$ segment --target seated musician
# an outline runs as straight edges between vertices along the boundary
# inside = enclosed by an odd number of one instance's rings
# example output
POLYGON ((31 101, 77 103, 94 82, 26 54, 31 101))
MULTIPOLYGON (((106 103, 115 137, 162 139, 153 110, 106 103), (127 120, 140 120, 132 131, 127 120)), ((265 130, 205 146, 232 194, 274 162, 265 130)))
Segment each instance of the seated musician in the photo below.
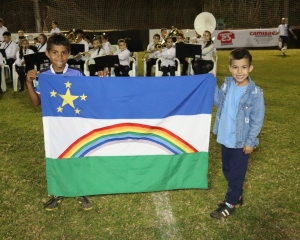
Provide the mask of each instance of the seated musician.
POLYGON ((127 48, 126 43, 124 39, 119 39, 118 42, 119 50, 117 50, 114 54, 114 55, 118 55, 120 63, 120 65, 114 68, 115 75, 118 76, 128 76, 129 78, 129 73, 128 75, 130 68, 129 66, 130 62, 130 52, 127 48))
POLYGON ((192 60, 192 67, 195 75, 199 74, 203 74, 208 73, 212 70, 214 66, 214 62, 212 60, 212 55, 214 51, 214 44, 211 37, 211 33, 208 31, 204 31, 203 36, 202 54, 202 58, 201 59, 197 59, 197 58, 192 60))
POLYGON ((88 51, 89 52, 84 52, 84 57, 83 55, 82 60, 89 60, 89 68, 90 76, 95 76, 95 74, 97 71, 97 69, 94 58, 98 57, 103 56, 105 55, 104 48, 103 50, 101 42, 102 43, 100 38, 94 38, 92 41, 93 48, 88 51))
POLYGON ((80 44, 84 44, 85 48, 86 53, 89 49, 89 45, 88 44, 83 38, 84 33, 82 29, 77 29, 76 31, 75 29, 76 42, 74 43, 80 44))
POLYGON ((30 69, 31 71, 30 66, 26 65, 28 66, 25 65, 24 55, 31 54, 35 53, 32 51, 34 50, 29 49, 29 43, 27 39, 25 38, 26 39, 22 39, 21 44, 20 50, 16 53, 16 59, 15 63, 16 67, 16 70, 19 76, 20 86, 19 92, 20 92, 24 91, 25 77, 26 74, 30 69))
POLYGON ((91 48, 92 50, 93 46, 90 36, 85 35, 84 37, 83 35, 83 40, 85 40, 88 44, 90 50, 91 48))
POLYGON ((38 40, 39 44, 37 46, 37 51, 40 52, 45 52, 47 48, 47 36, 44 34, 39 34, 38 36, 38 40))
POLYGON ((152 66, 156 64, 156 62, 160 55, 160 51, 157 48, 158 44, 160 40, 160 35, 158 34, 154 34, 153 38, 153 42, 148 45, 147 48, 147 52, 149 53, 149 57, 146 63, 146 76, 151 76, 151 70, 152 66))
POLYGON ((167 37, 165 41, 166 41, 166 48, 160 49, 162 61, 161 62, 161 70, 163 73, 162 77, 163 76, 168 76, 168 73, 169 71, 171 76, 175 76, 176 67, 175 60, 175 53, 176 55, 175 49, 173 46, 173 40, 171 37, 167 37))
MULTIPOLYGON (((178 58, 178 59, 183 66, 182 67, 182 71, 181 75, 187 75, 188 65, 188 63, 186 59, 184 58, 186 57, 182 57, 178 58)), ((176 44, 184 44, 184 38, 182 33, 178 33, 176 37, 176 44)), ((177 65, 177 62, 176 63, 177 65)))
POLYGON ((167 35, 168 37, 168 32, 167 28, 161 28, 161 38, 162 40, 166 40, 167 35))
POLYGON ((108 55, 112 53, 111 50, 111 45, 109 41, 108 42, 108 37, 105 33, 103 36, 102 34, 102 47, 104 50, 106 55, 108 55))
POLYGON ((191 44, 203 44, 203 39, 200 34, 199 35, 196 31, 196 37, 191 38, 190 41, 191 44))

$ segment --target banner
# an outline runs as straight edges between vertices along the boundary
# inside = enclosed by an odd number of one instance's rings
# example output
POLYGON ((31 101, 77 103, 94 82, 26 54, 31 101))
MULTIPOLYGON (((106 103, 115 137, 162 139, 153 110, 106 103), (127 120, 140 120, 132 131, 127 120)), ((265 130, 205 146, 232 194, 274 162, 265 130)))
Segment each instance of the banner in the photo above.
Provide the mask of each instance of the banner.
MULTIPOLYGON (((269 47, 278 46, 278 41, 279 35, 275 35, 277 32, 277 28, 272 28, 268 29, 256 29, 234 30, 216 30, 211 34, 214 39, 214 44, 216 49, 230 48, 245 47, 269 47)), ((195 29, 183 29, 184 35, 185 37, 192 38, 196 36, 195 29)), ((149 32, 149 42, 153 42, 153 35, 156 33, 160 34, 160 29, 150 29, 149 32)))
POLYGON ((212 74, 192 76, 158 78, 154 77, 144 78, 140 77, 129 78, 68 77, 53 75, 46 75, 40 74, 39 81, 41 95, 46 161, 46 172, 49 195, 72 197, 76 196, 106 194, 156 191, 174 189, 197 188, 207 188, 208 150, 213 99, 216 81, 212 74))

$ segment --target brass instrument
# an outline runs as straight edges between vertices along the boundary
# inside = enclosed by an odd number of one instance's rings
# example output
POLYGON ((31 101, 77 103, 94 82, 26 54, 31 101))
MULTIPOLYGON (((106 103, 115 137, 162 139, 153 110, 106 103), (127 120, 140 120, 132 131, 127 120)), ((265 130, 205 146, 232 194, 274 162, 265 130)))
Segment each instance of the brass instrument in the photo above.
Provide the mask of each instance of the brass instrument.
POLYGON ((143 60, 144 62, 148 60, 149 56, 149 54, 154 52, 161 48, 162 48, 162 46, 161 42, 158 42, 158 43, 154 45, 154 49, 150 51, 146 51, 142 58, 142 62, 143 60))
POLYGON ((66 34, 65 35, 67 39, 68 39, 70 43, 77 43, 75 42, 76 40, 75 35, 73 30, 70 31, 66 34))

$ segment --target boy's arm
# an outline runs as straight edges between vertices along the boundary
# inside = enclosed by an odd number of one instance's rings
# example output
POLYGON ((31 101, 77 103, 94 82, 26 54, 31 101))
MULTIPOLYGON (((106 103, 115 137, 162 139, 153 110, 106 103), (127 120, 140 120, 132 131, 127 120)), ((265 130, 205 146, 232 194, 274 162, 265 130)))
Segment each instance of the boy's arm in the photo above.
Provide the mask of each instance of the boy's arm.
POLYGON ((28 90, 29 96, 33 104, 33 105, 37 106, 41 103, 39 94, 36 93, 33 86, 33 80, 37 78, 37 72, 34 68, 33 70, 28 71, 26 79, 26 82, 28 90))
POLYGON ((291 28, 290 27, 289 31, 293 36, 295 40, 297 40, 297 36, 296 36, 291 28))
POLYGON ((260 90, 256 99, 255 98, 255 102, 253 104, 253 109, 250 114, 249 118, 249 132, 245 145, 251 148, 254 148, 255 146, 255 140, 259 133, 260 133, 263 123, 265 111, 264 99, 262 91, 260 90))
POLYGON ((214 104, 217 108, 219 105, 220 100, 219 97, 219 91, 220 91, 218 87, 217 82, 216 85, 214 95, 214 104))

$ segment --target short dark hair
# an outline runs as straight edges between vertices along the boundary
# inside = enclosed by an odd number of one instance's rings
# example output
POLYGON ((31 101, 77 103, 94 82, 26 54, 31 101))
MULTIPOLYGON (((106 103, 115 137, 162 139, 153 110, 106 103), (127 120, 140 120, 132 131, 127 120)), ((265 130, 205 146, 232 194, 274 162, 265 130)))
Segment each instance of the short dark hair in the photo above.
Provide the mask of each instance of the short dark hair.
POLYGON ((165 40, 166 43, 168 39, 171 39, 173 43, 173 38, 171 37, 167 37, 165 40))
POLYGON ((52 23, 55 23, 53 24, 58 25, 58 22, 56 21, 52 21, 52 23))
POLYGON ((119 43, 117 44, 124 42, 122 43, 126 43, 125 39, 119 39, 117 43, 119 43))
POLYGON ((158 37, 160 40, 160 35, 159 34, 155 34, 154 33, 153 38, 156 37, 158 37))
POLYGON ((3 36, 11 36, 11 33, 9 31, 5 31, 2 35, 3 36))
POLYGON ((104 34, 102 35, 102 39, 108 40, 108 35, 104 34))
POLYGON ((53 34, 48 38, 47 45, 47 51, 50 51, 53 44, 54 45, 61 45, 66 47, 69 53, 71 50, 70 43, 68 39, 62 34, 58 33, 55 33, 53 34))
POLYGON ((90 42, 91 40, 90 36, 86 35, 82 37, 85 38, 89 40, 90 42))
POLYGON ((82 34, 83 36, 84 33, 82 29, 76 29, 74 34, 76 35, 77 34, 82 34))
POLYGON ((233 50, 232 50, 229 57, 229 63, 231 66, 232 60, 240 60, 244 58, 249 60, 249 65, 252 65, 252 56, 248 50, 244 48, 237 48, 233 50))

